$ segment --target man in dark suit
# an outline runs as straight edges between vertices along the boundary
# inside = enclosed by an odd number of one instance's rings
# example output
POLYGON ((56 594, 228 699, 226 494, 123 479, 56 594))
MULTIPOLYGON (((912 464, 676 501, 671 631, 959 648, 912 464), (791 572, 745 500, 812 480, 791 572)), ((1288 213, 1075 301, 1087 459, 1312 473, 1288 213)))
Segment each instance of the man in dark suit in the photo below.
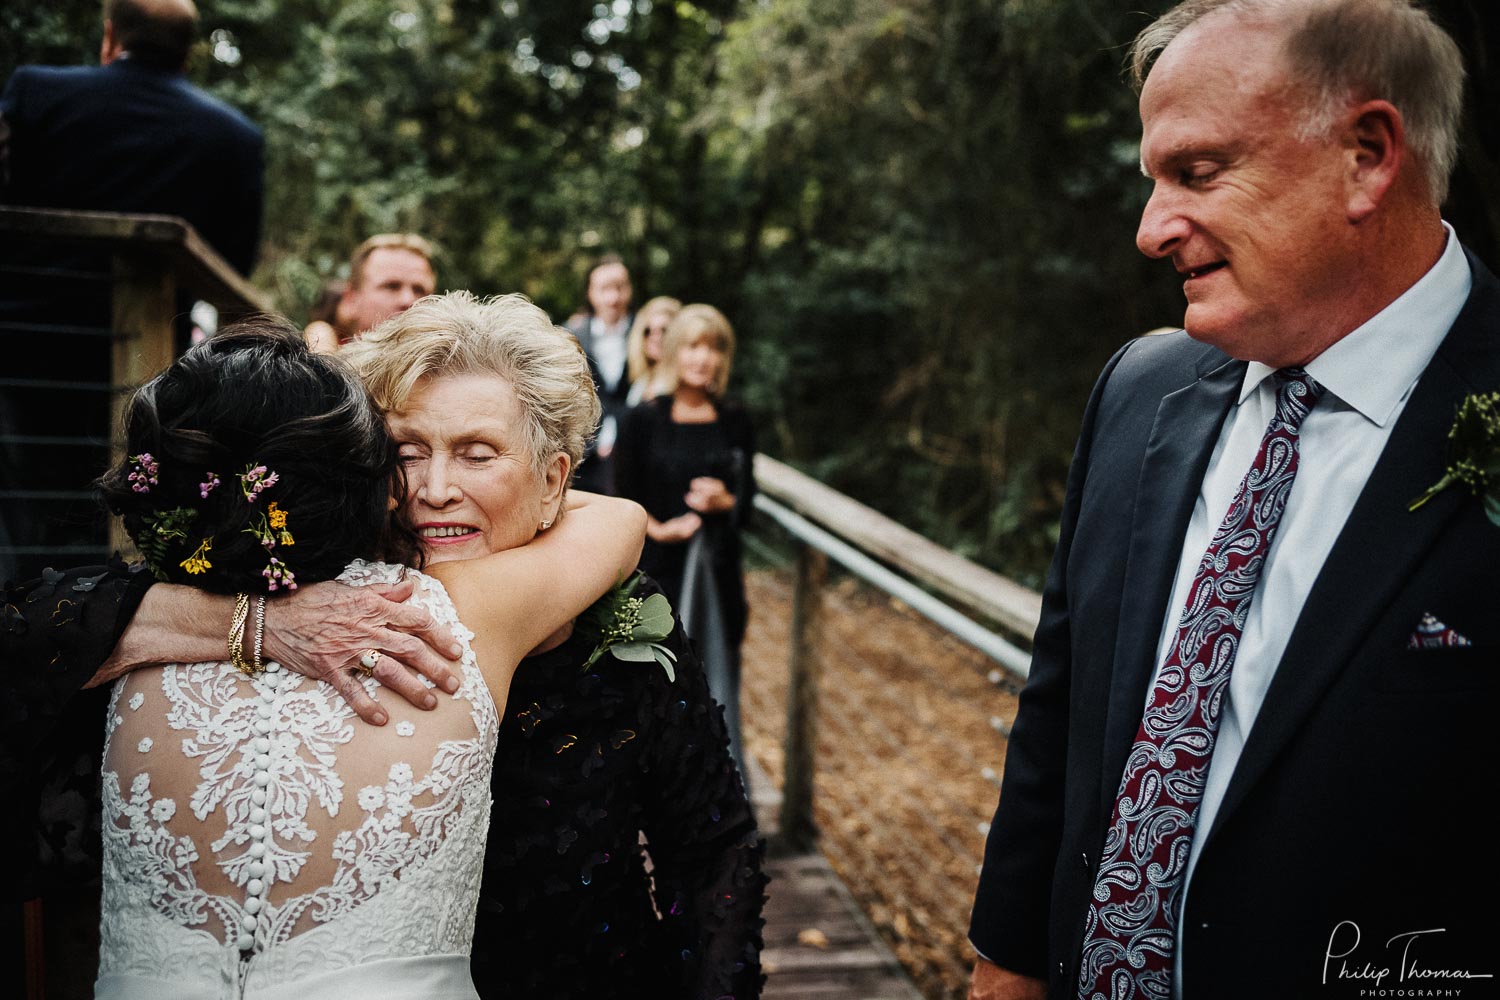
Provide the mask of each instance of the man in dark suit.
POLYGON ((1367 990, 1461 987, 1463 997, 1495 988, 1493 835, 1477 821, 1495 783, 1492 733, 1500 636, 1500 526, 1485 515, 1500 486, 1477 475, 1412 502, 1442 480, 1451 460, 1478 458, 1500 445, 1500 419, 1479 434, 1478 454, 1452 454, 1448 430, 1468 398, 1500 390, 1500 282, 1465 252, 1439 215, 1456 144, 1463 71, 1456 45, 1408 0, 1188 0, 1151 25, 1135 42, 1134 65, 1141 84, 1142 169, 1154 183, 1138 234, 1138 247, 1185 276, 1186 331, 1148 337, 1124 346, 1103 371, 1084 418, 969 935, 980 956, 969 996, 1002 997, 1357 997, 1367 990))
POLYGON ((599 430, 581 462, 576 482, 580 489, 607 494, 614 493, 611 457, 620 419, 628 408, 627 400, 630 384, 627 374, 627 338, 633 318, 630 308, 632 289, 628 270, 619 255, 607 254, 596 261, 588 273, 586 288, 587 310, 567 323, 566 328, 577 337, 588 359, 603 410, 599 430))
POLYGON ((182 75, 198 20, 192 0, 108 0, 99 67, 19 67, 0 96, 0 117, 9 137, 0 156, 0 201, 21 206, 167 214, 184 217, 237 270, 248 275, 255 261, 262 219, 262 134, 244 115, 191 85, 182 75))

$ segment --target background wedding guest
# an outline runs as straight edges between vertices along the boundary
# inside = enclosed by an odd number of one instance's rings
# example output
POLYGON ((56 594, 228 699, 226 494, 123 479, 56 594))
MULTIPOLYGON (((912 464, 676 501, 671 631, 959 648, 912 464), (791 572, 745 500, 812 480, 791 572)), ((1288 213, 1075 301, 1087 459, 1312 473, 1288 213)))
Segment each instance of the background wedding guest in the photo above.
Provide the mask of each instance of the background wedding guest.
POLYGON ((593 492, 614 493, 612 455, 618 432, 618 422, 627 408, 626 398, 630 390, 630 381, 627 375, 627 335, 631 325, 630 307, 632 292, 629 272, 619 255, 606 254, 595 261, 588 271, 585 284, 585 308, 582 315, 570 319, 566 327, 578 340, 588 358, 603 410, 600 425, 579 472, 579 487, 593 492))
POLYGON ((351 258, 348 288, 339 307, 339 314, 347 318, 348 334, 340 343, 356 339, 388 318, 409 308, 418 300, 433 293, 437 287, 433 264, 434 250, 430 242, 414 233, 391 233, 372 236, 357 246, 351 258))
POLYGON ((248 275, 255 261, 261 226, 263 140, 259 129, 239 112, 189 83, 183 74, 199 18, 192 0, 107 0, 98 68, 21 66, 11 76, 0 99, 0 115, 9 134, 0 162, 8 161, 8 179, 0 176, 0 202, 19 206, 177 215, 187 220, 237 271, 248 275))
POLYGON ((630 381, 630 388, 626 400, 627 407, 632 407, 663 392, 660 363, 666 327, 682 308, 680 300, 667 296, 657 296, 647 301, 637 312, 630 328, 627 343, 627 374, 630 381))
POLYGON ((712 305, 686 305, 668 326, 663 344, 664 394, 629 411, 623 423, 616 458, 618 495, 640 502, 648 512, 647 539, 640 568, 655 578, 678 606, 690 633, 702 650, 712 692, 725 707, 736 758, 743 764, 739 734, 740 651, 748 616, 742 565, 741 533, 752 510, 755 485, 752 460, 755 449, 753 426, 745 409, 726 395, 734 348, 734 333, 727 319, 712 305))
POLYGON ((1486 803, 1493 781, 1499 531, 1479 490, 1443 484, 1455 414, 1490 408, 1500 383, 1500 285, 1439 216, 1454 161, 1464 76, 1458 46, 1417 6, 1404 0, 1187 0, 1144 29, 1132 47, 1143 131, 1140 160, 1152 188, 1137 231, 1138 249, 1177 268, 1187 301, 1183 331, 1133 340, 1109 360, 1084 413, 1052 565, 973 911, 973 998, 1262 998, 1318 995, 1355 970, 1406 964, 1401 935, 1416 934, 1421 969, 1493 974, 1495 872, 1486 803))

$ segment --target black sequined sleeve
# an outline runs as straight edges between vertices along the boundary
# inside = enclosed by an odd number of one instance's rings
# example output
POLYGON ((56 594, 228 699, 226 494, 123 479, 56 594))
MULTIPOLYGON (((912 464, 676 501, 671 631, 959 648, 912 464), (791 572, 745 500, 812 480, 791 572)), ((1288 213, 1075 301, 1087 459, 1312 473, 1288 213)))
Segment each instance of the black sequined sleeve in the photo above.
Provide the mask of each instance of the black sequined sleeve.
POLYGON ((662 734, 655 744, 650 765, 656 779, 648 782, 650 796, 643 825, 654 870, 655 895, 664 930, 680 965, 682 998, 758 998, 762 982, 760 963, 762 911, 767 880, 763 872, 763 848, 749 801, 729 751, 722 709, 710 696, 701 664, 682 640, 680 623, 668 642, 678 657, 675 682, 656 687, 662 734))
POLYGON ((148 573, 133 572, 118 560, 113 564, 61 571, 45 570, 42 578, 6 588, 0 595, 0 746, 0 797, 12 810, 0 833, 0 850, 19 865, 19 873, 0 893, 11 899, 30 898, 60 879, 75 881, 96 878, 98 843, 96 790, 106 688, 84 693, 83 688, 107 659, 153 581, 148 573))

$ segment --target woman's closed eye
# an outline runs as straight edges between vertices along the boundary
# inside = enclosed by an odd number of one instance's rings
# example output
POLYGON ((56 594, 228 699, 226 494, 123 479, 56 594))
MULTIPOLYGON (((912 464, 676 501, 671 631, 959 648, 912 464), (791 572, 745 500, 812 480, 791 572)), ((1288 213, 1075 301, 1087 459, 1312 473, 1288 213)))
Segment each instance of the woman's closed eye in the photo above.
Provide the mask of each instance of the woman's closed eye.
POLYGON ((481 467, 495 461, 499 456, 497 452, 491 448, 480 447, 468 449, 460 453, 458 457, 467 465, 474 467, 481 467))

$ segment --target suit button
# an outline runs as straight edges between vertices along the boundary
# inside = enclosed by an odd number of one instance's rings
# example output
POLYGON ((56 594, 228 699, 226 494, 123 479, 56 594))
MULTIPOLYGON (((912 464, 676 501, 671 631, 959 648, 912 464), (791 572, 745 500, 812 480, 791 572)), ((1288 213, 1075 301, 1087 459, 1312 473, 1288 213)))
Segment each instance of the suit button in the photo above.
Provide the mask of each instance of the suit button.
POLYGON ((1081 855, 1082 866, 1085 871, 1089 870, 1089 859, 1087 853, 1083 852, 1081 855))
POLYGON ((1059 961, 1057 965, 1057 973, 1061 978, 1065 973, 1065 964, 1063 961, 1059 961))

